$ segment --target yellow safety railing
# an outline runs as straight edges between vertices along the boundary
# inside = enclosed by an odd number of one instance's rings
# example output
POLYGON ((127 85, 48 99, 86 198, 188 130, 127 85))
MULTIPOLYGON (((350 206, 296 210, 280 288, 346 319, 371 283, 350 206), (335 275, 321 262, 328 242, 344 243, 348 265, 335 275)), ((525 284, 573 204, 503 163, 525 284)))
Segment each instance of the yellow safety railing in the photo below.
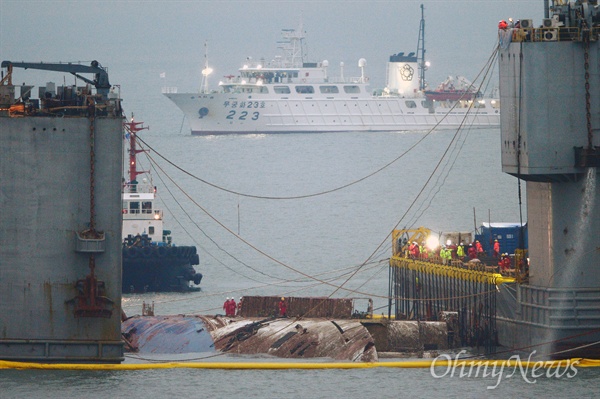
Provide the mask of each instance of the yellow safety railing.
POLYGON ((414 259, 393 256, 390 260, 390 265, 394 267, 404 268, 409 270, 413 270, 429 274, 452 277, 453 278, 469 281, 493 284, 497 285, 507 283, 513 283, 517 280, 512 277, 503 276, 502 274, 484 271, 467 269, 465 268, 440 264, 414 259))
MULTIPOLYGON (((571 41, 582 41, 582 30, 577 27, 557 27, 519 28, 512 29, 512 42, 548 42, 571 41)), ((598 40, 600 33, 600 28, 596 27, 590 28, 589 36, 591 40, 598 40)))

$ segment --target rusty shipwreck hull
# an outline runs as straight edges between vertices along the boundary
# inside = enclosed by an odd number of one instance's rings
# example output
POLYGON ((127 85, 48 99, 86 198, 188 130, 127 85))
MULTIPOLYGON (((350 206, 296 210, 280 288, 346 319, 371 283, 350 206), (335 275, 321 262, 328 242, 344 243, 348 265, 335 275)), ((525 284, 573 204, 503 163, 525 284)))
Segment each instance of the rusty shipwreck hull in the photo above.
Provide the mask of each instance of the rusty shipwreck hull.
POLYGON ((208 352, 219 351, 225 353, 255 355, 259 354, 291 359, 326 358, 347 361, 377 361, 378 357, 373 338, 369 332, 360 322, 352 320, 305 319, 299 320, 287 318, 225 318, 217 316, 175 315, 173 316, 136 316, 128 318, 122 322, 122 331, 128 350, 140 353, 169 354, 208 352))
POLYGON ((121 326, 122 335, 126 343, 126 349, 130 352, 164 354, 215 352, 214 342, 210 332, 212 330, 226 325, 226 321, 218 319, 211 320, 207 317, 191 315, 176 315, 172 316, 135 316, 125 319, 121 326))
POLYGON ((299 359, 308 358, 330 358, 336 360, 372 362, 377 361, 378 357, 373 338, 367 329, 359 321, 349 320, 303 319, 277 318, 255 319, 233 319, 231 323, 212 332, 216 349, 222 352, 240 354, 266 354, 278 357, 299 359))

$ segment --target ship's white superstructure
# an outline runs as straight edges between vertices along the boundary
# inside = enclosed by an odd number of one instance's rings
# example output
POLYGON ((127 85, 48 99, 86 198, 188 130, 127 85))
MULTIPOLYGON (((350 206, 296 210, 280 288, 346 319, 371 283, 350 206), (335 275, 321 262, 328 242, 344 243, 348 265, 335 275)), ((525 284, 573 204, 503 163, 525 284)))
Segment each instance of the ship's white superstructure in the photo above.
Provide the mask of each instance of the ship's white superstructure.
POLYGON ((500 123, 500 104, 498 99, 480 97, 441 101, 426 97, 419 84, 419 60, 415 53, 391 55, 387 65, 386 88, 378 90, 370 90, 368 78, 365 74, 366 60, 360 59, 358 63, 362 75, 357 77, 344 77, 342 62, 338 78, 331 75, 329 61, 310 63, 303 61, 302 50, 303 30, 283 30, 284 42, 284 55, 269 62, 247 60, 236 75, 228 75, 219 84, 220 90, 211 92, 204 89, 197 93, 177 93, 175 89, 164 92, 184 113, 190 125, 192 134, 200 135, 258 133, 315 133, 319 132, 424 130, 436 127, 445 128, 455 128, 461 126, 498 127, 500 123))
POLYGON ((123 189, 123 221, 122 238, 126 239, 129 235, 134 236, 144 234, 148 236, 153 242, 163 242, 163 211, 154 207, 156 196, 155 187, 145 177, 140 184, 126 183, 123 189))

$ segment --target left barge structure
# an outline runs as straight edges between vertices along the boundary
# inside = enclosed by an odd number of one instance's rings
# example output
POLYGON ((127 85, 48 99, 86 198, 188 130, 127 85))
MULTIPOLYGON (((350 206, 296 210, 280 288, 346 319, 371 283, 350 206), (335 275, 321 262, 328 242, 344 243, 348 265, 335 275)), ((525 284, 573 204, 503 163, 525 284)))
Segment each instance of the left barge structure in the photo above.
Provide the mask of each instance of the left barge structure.
POLYGON ((31 63, 3 61, 0 100, 0 217, 0 359, 43 362, 86 362, 117 363, 123 361, 123 347, 120 330, 121 316, 121 241, 122 113, 119 95, 110 85, 106 70, 96 60, 88 65, 72 63, 31 63), (13 72, 17 68, 44 70, 61 84, 50 82, 36 89, 29 85, 13 85, 13 72), (74 84, 61 83, 73 79, 74 84))

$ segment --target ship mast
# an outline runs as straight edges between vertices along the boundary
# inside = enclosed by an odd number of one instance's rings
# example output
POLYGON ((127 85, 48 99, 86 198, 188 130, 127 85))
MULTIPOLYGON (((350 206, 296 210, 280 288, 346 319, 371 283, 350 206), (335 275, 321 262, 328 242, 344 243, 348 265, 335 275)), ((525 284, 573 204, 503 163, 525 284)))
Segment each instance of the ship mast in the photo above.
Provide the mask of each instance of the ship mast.
POLYGON ((202 71, 202 82, 201 87, 202 85, 201 93, 207 93, 209 92, 208 87, 208 75, 210 75, 213 71, 213 69, 209 67, 208 63, 207 52, 207 43, 205 40, 204 46, 205 50, 204 55, 205 62, 204 64, 204 68, 202 71))
POLYGON ((124 124, 125 128, 129 134, 129 182, 131 184, 135 184, 137 176, 141 174, 148 173, 150 171, 143 171, 137 170, 137 154, 146 151, 141 149, 137 149, 136 141, 137 133, 138 132, 145 129, 149 129, 149 126, 142 126, 144 122, 134 122, 133 115, 131 121, 132 122, 125 122, 124 124))
POLYGON ((302 67, 304 60, 304 34, 303 21, 301 17, 298 29, 282 29, 282 36, 284 40, 280 41, 283 45, 281 48, 284 52, 283 67, 302 67))
POLYGON ((421 11, 421 17, 419 35, 417 49, 417 54, 419 70, 419 88, 422 92, 425 88, 425 72, 426 68, 425 57, 425 30, 424 9, 424 5, 422 4, 420 5, 421 11))

